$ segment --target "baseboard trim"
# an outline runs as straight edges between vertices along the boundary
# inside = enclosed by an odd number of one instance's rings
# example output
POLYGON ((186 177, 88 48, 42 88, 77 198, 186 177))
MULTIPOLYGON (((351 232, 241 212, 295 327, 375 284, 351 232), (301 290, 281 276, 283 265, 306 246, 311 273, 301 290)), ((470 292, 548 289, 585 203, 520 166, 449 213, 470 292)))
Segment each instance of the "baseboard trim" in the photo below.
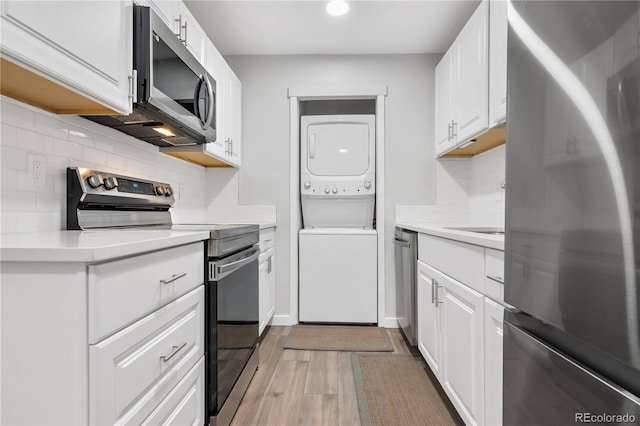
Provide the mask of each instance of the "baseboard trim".
POLYGON ((397 318, 393 317, 385 317, 378 325, 379 327, 390 328, 398 328, 398 323, 397 318))
POLYGON ((290 326, 297 325, 298 321, 296 317, 288 315, 274 315, 272 319, 269 324, 269 325, 276 326, 290 326))

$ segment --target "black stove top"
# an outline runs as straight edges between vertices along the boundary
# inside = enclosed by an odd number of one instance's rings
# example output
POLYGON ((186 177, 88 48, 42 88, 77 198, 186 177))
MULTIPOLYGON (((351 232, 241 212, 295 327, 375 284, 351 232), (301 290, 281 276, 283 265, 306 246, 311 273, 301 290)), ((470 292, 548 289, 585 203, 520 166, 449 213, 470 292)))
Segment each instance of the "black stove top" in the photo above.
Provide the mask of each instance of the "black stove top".
POLYGON ((202 230, 210 232, 210 239, 216 240, 234 237, 241 235, 259 232, 259 226, 254 224, 209 224, 204 223, 200 224, 173 224, 171 229, 175 230, 192 231, 198 231, 202 230))

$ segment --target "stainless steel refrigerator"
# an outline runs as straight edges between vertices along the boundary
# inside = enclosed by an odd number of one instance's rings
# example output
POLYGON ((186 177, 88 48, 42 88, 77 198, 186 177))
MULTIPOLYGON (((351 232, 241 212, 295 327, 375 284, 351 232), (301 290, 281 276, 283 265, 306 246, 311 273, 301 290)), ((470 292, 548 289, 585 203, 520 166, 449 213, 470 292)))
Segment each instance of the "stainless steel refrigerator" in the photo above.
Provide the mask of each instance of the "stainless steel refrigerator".
POLYGON ((509 2, 506 214, 505 301, 515 308, 505 313, 504 336, 504 424, 555 425, 581 423, 640 423, 640 273, 640 37, 640 2, 535 1, 509 2))

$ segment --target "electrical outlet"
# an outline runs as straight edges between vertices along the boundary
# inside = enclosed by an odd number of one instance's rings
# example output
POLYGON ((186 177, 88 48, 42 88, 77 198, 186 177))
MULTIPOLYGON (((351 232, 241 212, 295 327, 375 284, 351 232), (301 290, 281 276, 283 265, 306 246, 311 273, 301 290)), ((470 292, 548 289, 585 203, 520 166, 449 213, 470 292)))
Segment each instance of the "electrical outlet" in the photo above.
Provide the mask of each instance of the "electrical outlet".
POLYGON ((28 153, 27 156, 27 177, 30 182, 30 186, 37 188, 45 188, 47 183, 47 160, 45 156, 36 154, 28 153))

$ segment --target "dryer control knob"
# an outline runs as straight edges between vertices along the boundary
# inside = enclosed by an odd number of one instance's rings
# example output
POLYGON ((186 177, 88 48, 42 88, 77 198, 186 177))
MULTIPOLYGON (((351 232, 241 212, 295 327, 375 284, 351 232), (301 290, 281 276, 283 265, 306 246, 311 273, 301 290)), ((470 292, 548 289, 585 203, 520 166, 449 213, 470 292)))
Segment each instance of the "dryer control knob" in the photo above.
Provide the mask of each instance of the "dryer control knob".
POLYGON ((309 182, 305 182, 304 184, 304 188, 306 189, 310 189, 311 185, 311 183, 309 182))
POLYGON ((325 187, 324 190, 325 194, 329 194, 330 192, 330 191, 329 187, 325 187))
POLYGON ((334 194, 337 194, 338 190, 335 186, 332 190, 333 195, 334 194))
POLYGON ((369 181, 365 181, 364 185, 365 189, 370 189, 372 187, 372 183, 369 181))

